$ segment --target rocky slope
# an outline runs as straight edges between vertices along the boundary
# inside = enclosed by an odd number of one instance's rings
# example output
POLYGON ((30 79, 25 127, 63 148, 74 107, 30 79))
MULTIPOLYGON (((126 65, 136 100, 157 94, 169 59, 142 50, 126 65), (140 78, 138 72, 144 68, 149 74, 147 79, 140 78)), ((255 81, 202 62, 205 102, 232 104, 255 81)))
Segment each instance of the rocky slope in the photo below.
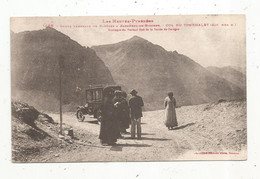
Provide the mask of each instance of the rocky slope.
POLYGON ((18 99, 31 102, 30 103, 39 109, 54 110, 58 110, 59 86, 59 59, 62 55, 64 58, 63 87, 63 101, 65 105, 74 104, 74 106, 78 105, 84 101, 84 92, 78 89, 84 89, 90 85, 97 84, 114 84, 114 82, 110 72, 101 59, 96 54, 94 50, 82 46, 62 33, 52 28, 46 28, 46 29, 35 31, 29 31, 18 33, 11 33, 11 55, 12 97, 18 99))
POLYGON ((144 99, 146 105, 145 109, 159 109, 163 107, 163 101, 168 91, 173 91, 177 101, 177 105, 188 105, 205 103, 217 100, 221 98, 228 99, 244 98, 243 90, 234 84, 212 73, 188 57, 175 51, 167 51, 163 48, 137 36, 131 37, 131 39, 114 44, 96 46, 92 47, 100 58, 105 62, 111 72, 115 82, 123 86, 128 91, 135 88, 144 99))
POLYGON ((68 130, 74 129, 69 125, 63 123, 63 135, 59 134, 60 130, 60 126, 59 121, 54 121, 52 117, 45 113, 39 112, 35 107, 31 106, 26 103, 18 101, 12 101, 12 161, 15 162, 44 162, 46 159, 46 155, 51 158, 55 157, 59 157, 60 153, 68 152, 72 150, 75 150, 83 144, 78 143, 79 138, 87 142, 94 139, 92 137, 88 131, 74 130, 73 135, 68 135, 68 130))

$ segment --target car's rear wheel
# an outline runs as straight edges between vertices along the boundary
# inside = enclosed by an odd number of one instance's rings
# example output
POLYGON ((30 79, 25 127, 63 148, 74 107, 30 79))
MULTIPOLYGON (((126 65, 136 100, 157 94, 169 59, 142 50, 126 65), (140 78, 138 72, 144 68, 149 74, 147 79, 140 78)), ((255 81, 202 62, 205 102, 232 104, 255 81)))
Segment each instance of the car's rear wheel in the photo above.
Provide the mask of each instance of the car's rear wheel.
POLYGON ((78 110, 77 113, 77 117, 78 121, 83 122, 85 118, 85 117, 82 111, 80 110, 78 110))

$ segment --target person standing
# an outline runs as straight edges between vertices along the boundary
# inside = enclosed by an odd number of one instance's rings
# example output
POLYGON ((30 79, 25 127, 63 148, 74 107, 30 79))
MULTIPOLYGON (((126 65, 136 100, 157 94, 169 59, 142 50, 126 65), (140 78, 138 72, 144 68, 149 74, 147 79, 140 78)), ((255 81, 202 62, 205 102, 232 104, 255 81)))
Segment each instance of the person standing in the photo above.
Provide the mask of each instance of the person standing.
POLYGON ((136 125, 137 127, 137 139, 141 139, 141 117, 143 117, 142 112, 142 108, 144 105, 143 101, 141 97, 137 95, 137 91, 136 90, 132 90, 130 93, 132 96, 129 101, 130 112, 131 122, 131 138, 135 138, 136 130, 136 125))
POLYGON ((118 137, 121 138, 122 138, 122 136, 120 132, 121 132, 121 124, 124 116, 123 115, 123 105, 122 107, 123 101, 125 99, 123 99, 121 91, 117 90, 115 92, 115 96, 112 101, 113 101, 113 103, 115 107, 115 112, 117 124, 118 131, 117 129, 118 137))
MULTIPOLYGON (((114 106, 116 107, 116 117, 118 122, 118 126, 120 133, 124 134, 128 133, 127 132, 126 129, 130 128, 129 127, 130 122, 129 109, 128 103, 126 99, 127 95, 126 92, 121 91, 117 90, 116 92, 115 90, 115 97, 113 99, 114 106)), ((123 137, 121 136, 123 135, 119 134, 119 137, 123 137)))
POLYGON ((123 99, 121 107, 122 107, 123 116, 121 124, 121 132, 125 134, 127 133, 126 129, 128 129, 130 124, 131 124, 131 122, 129 110, 129 106, 127 100, 127 93, 124 91, 122 91, 122 95, 123 99))
POLYGON ((173 92, 169 92, 167 97, 166 97, 164 101, 165 113, 165 124, 167 128, 168 126, 168 130, 173 130, 173 127, 178 126, 176 114, 175 107, 176 109, 176 101, 174 97, 173 96, 173 92))
POLYGON ((100 130, 99 138, 102 145, 115 145, 117 141, 118 137, 118 129, 116 117, 116 113, 114 105, 112 101, 113 97, 113 93, 112 92, 108 92, 105 96, 104 94, 104 101, 102 106, 101 107, 101 112, 102 116, 100 130))

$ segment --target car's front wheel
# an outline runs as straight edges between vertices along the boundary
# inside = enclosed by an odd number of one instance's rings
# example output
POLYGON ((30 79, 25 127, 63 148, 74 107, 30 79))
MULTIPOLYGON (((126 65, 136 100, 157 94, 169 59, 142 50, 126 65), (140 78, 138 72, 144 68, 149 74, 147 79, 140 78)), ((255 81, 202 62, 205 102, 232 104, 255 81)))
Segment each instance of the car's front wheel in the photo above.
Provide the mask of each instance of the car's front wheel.
POLYGON ((78 110, 76 115, 79 122, 83 122, 85 118, 85 117, 82 111, 80 110, 78 110))

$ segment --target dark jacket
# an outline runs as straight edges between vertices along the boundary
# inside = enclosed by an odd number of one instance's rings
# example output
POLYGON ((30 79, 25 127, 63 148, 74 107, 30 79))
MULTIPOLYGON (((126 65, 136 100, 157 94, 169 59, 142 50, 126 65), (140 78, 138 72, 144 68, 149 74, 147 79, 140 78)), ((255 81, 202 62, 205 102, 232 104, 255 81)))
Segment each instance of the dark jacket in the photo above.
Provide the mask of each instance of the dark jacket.
POLYGON ((101 107, 102 117, 100 128, 100 132, 99 137, 103 143, 111 144, 116 142, 118 137, 119 130, 118 130, 116 118, 115 113, 115 109, 112 99, 107 99, 109 100, 105 101, 101 107))
POLYGON ((130 112, 131 118, 132 119, 137 119, 141 117, 143 117, 142 112, 142 108, 144 105, 143 101, 141 97, 136 95, 137 96, 132 96, 129 101, 130 112))

